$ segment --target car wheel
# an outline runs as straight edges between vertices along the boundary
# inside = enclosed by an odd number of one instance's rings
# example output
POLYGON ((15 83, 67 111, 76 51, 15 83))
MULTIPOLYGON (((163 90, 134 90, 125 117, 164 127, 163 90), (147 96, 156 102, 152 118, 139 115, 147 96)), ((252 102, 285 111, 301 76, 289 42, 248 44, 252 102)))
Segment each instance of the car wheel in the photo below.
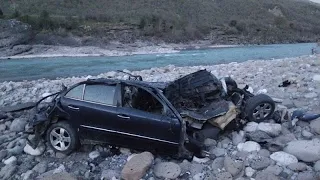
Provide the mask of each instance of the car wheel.
POLYGON ((261 122, 268 119, 273 115, 275 108, 275 102, 268 96, 264 94, 260 94, 249 98, 246 102, 245 113, 249 121, 261 122))
POLYGON ((74 129, 71 125, 64 121, 60 121, 51 125, 49 129, 47 131, 47 142, 48 140, 50 146, 54 151, 69 155, 73 150, 75 150, 79 143, 78 135, 74 129))

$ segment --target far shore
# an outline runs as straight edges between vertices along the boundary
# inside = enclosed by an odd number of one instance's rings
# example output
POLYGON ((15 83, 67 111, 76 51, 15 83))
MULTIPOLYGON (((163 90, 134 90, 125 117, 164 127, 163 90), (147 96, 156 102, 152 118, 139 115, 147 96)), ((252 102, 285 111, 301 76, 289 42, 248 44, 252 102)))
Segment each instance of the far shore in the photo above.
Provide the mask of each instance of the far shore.
POLYGON ((42 45, 19 45, 22 46, 30 46, 32 47, 30 51, 15 55, 11 56, 0 56, 0 60, 17 59, 40 58, 65 57, 82 57, 117 56, 144 55, 142 54, 158 54, 177 53, 183 50, 195 50, 204 49, 227 48, 238 47, 242 45, 213 45, 205 43, 200 43, 196 44, 171 44, 149 45, 140 45, 136 46, 132 44, 126 45, 122 45, 122 47, 118 47, 110 45, 105 47, 85 46, 78 47, 64 46, 42 45))

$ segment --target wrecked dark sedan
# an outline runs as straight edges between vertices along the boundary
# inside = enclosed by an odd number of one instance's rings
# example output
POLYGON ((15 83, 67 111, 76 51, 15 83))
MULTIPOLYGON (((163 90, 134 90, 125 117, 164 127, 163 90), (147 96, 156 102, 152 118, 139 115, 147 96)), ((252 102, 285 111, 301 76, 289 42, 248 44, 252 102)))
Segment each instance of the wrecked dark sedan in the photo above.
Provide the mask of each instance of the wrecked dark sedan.
POLYGON ((238 128, 247 121, 262 121, 271 117, 275 109, 275 104, 269 96, 261 94, 255 96, 247 91, 247 86, 243 89, 238 88, 236 82, 229 78, 218 79, 207 70, 201 70, 168 83, 153 83, 142 81, 141 77, 129 75, 135 80, 97 79, 92 79, 76 84, 69 88, 64 88, 61 92, 51 95, 52 102, 45 106, 40 106, 41 102, 48 97, 41 99, 36 106, 37 114, 30 123, 32 128, 31 132, 36 135, 34 139, 29 139, 29 144, 35 148, 39 143, 41 139, 46 139, 53 150, 68 154, 77 148, 80 143, 106 143, 112 145, 172 154, 178 157, 191 157, 195 155, 207 155, 203 143, 206 138, 216 138, 220 132, 231 126, 238 128))

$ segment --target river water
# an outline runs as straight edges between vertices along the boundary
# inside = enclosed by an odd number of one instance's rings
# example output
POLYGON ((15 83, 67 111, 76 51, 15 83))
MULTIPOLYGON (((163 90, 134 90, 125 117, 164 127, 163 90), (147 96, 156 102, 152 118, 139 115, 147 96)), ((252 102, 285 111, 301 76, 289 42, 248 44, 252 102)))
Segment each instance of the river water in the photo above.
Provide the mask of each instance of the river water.
POLYGON ((72 76, 95 75, 109 71, 127 69, 132 70, 147 69, 145 68, 168 66, 166 65, 172 64, 178 66, 208 65, 235 62, 241 62, 249 60, 268 60, 289 57, 294 57, 311 54, 311 49, 317 46, 315 43, 303 43, 301 44, 286 44, 266 45, 248 46, 224 48, 208 49, 182 51, 177 53, 163 54, 154 54, 112 57, 66 57, 44 58, 16 59, 4 60, 0 60, 0 82, 9 81, 32 80, 32 79, 66 77, 72 76))

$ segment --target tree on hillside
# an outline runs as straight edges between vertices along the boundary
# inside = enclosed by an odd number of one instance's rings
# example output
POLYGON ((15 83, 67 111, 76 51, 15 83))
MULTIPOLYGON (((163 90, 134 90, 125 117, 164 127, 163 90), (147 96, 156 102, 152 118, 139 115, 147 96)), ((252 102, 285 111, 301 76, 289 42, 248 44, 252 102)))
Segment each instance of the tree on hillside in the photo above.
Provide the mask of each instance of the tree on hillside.
POLYGON ((0 7, 0 17, 2 17, 4 15, 2 10, 1 9, 0 7))

